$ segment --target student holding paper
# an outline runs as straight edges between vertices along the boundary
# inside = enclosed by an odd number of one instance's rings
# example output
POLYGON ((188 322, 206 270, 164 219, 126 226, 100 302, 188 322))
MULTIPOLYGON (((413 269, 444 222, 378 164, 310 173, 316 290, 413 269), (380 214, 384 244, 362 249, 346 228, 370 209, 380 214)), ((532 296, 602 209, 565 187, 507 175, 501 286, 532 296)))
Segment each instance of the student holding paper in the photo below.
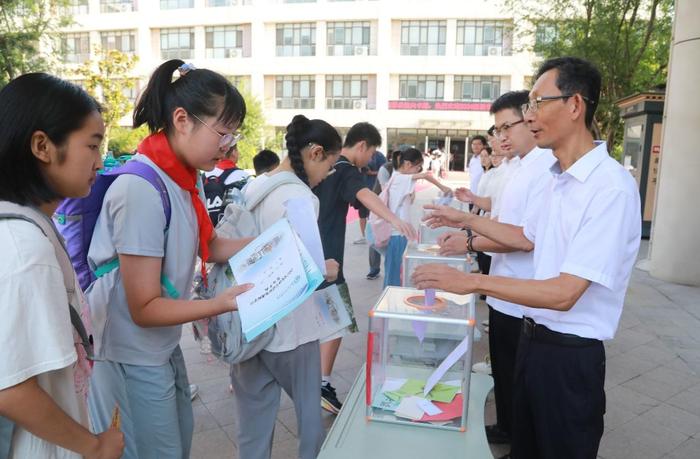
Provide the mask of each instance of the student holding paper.
MULTIPOLYGON (((294 403, 299 429, 299 458, 314 459, 319 452, 323 436, 318 386, 321 376, 318 328, 313 320, 316 309, 313 299, 309 298, 275 325, 272 342, 257 355, 241 363, 232 365, 231 374, 236 411, 236 433, 239 456, 248 459, 269 459, 271 452, 273 435, 282 389, 291 397, 294 403)), ((287 127, 286 144, 288 155, 275 170, 259 176, 246 187, 245 196, 253 193, 274 175, 285 174, 294 180, 290 183, 282 184, 268 194, 253 212, 259 229, 263 231, 287 215, 285 203, 291 199, 307 198, 312 201, 317 215, 320 203, 311 190, 333 172, 341 149, 341 138, 332 126, 321 120, 310 120, 298 114, 287 127)), ((326 260, 326 280, 332 282, 337 277, 338 263, 333 260, 326 260)))

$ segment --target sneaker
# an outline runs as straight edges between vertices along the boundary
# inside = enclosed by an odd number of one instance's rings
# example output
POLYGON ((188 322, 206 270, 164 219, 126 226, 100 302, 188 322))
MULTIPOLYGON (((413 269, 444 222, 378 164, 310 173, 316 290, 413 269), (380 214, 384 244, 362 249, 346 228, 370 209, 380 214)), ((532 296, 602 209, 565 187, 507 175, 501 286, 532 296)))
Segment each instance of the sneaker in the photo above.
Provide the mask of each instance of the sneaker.
POLYGON ((366 279, 369 280, 374 280, 378 278, 380 273, 379 271, 375 272, 371 272, 367 274, 366 279))
POLYGON ((505 444, 510 443, 510 435, 502 430, 495 424, 485 426, 485 429, 488 442, 494 444, 505 444))
POLYGON ((488 375, 492 375, 492 370, 490 361, 490 357, 487 355, 483 362, 475 363, 472 367, 472 372, 479 373, 488 375))
POLYGON ((193 400, 197 397, 199 389, 198 385, 194 384, 190 384, 189 387, 191 395, 190 394, 191 400, 193 400))
POLYGON ((481 323, 482 326, 487 327, 489 326, 489 320, 483 320, 481 323))
POLYGON ((321 385, 321 407, 325 410, 333 414, 338 414, 342 407, 342 403, 338 399, 336 395, 336 391, 330 383, 326 383, 321 385))
POLYGON ((362 237, 354 241, 353 242, 354 245, 363 245, 367 243, 366 238, 362 237))

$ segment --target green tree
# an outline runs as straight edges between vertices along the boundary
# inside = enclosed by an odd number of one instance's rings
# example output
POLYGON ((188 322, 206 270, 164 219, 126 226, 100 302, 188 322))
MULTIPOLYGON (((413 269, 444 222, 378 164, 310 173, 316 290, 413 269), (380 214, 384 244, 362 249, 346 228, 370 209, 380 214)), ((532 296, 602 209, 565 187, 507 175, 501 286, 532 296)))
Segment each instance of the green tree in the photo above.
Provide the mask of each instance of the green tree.
POLYGON ((64 7, 69 0, 0 0, 0 87, 22 74, 34 71, 44 71, 52 69, 56 63, 51 57, 57 54, 48 51, 58 48, 58 29, 70 23, 71 19, 64 7))
POLYGON ((246 102, 246 116, 243 125, 240 130, 243 137, 239 143, 238 148, 240 154, 238 164, 242 168, 253 168, 252 160, 255 155, 260 149, 264 142, 265 130, 265 120, 262 105, 258 99, 250 92, 246 85, 239 85, 237 89, 240 91, 246 102))
POLYGON ((550 0, 546 2, 534 2, 526 0, 504 0, 507 10, 515 12, 516 36, 522 39, 520 47, 534 52, 543 59, 561 56, 576 56, 589 60, 597 65, 602 75, 601 99, 596 114, 596 127, 608 143, 609 150, 613 151, 622 138, 622 122, 616 101, 635 92, 648 90, 665 83, 669 56, 673 10, 673 0, 550 0), (532 37, 534 30, 536 39, 527 44, 526 36, 532 37))
POLYGON ((111 131, 118 126, 121 119, 132 110, 133 106, 125 91, 133 89, 137 79, 130 76, 138 58, 116 50, 105 50, 95 46, 94 53, 97 58, 86 62, 79 67, 76 72, 84 81, 84 86, 87 92, 97 99, 102 105, 105 124, 105 138, 103 144, 105 151, 109 143, 111 131))
POLYGON ((135 150, 141 140, 148 136, 149 133, 146 125, 143 125, 136 129, 129 127, 117 126, 113 128, 110 134, 110 138, 108 144, 108 150, 113 152, 114 156, 119 156, 122 154, 130 154, 135 150))

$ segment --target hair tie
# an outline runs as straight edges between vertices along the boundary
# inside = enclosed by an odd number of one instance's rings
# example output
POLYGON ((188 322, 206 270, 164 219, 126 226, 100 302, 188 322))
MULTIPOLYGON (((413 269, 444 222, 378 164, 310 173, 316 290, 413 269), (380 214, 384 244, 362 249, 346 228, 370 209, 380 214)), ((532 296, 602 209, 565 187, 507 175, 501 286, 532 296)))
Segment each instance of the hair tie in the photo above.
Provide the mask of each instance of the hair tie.
POLYGON ((189 63, 185 63, 178 67, 178 71, 181 77, 185 76, 188 73, 192 70, 195 70, 196 68, 193 64, 189 63))

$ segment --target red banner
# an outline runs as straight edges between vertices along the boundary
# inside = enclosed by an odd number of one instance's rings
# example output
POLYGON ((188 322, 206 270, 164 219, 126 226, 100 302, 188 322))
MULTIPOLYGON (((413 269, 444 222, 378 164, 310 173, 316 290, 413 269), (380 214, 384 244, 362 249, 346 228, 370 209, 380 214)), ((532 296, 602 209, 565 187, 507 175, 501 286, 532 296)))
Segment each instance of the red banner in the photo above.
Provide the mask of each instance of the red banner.
POLYGON ((457 111, 489 111, 491 104, 488 103, 453 101, 419 101, 397 100, 393 100, 388 103, 389 109, 398 110, 434 110, 457 111))

